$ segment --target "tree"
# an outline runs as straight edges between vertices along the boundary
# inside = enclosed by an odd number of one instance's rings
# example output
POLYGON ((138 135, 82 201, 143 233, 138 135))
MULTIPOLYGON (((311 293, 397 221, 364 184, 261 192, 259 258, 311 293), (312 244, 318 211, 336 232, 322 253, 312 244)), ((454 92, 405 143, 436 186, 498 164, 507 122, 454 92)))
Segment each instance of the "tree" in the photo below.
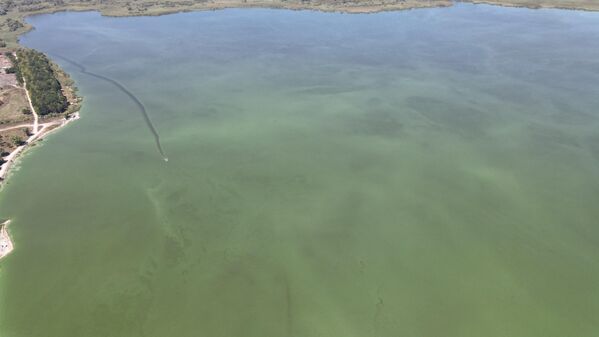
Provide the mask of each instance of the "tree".
POLYGON ((22 77, 27 83, 27 88, 30 94, 32 104, 36 111, 41 115, 45 115, 53 113, 62 113, 68 108, 68 102, 62 91, 62 87, 55 75, 51 65, 47 57, 42 53, 32 50, 20 50, 18 53, 18 60, 15 60, 13 55, 13 64, 16 64, 16 70, 17 78, 22 77))
POLYGON ((26 143, 21 137, 17 136, 13 136, 12 139, 13 144, 17 146, 21 146, 26 144, 26 143))

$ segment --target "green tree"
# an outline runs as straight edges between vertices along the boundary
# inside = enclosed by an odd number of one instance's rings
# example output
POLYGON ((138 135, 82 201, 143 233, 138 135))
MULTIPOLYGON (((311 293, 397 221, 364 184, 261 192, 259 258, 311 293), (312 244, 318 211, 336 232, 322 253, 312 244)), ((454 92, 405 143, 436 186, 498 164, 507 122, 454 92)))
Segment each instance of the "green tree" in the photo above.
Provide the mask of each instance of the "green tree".
POLYGON ((18 53, 18 60, 16 60, 16 74, 18 78, 20 77, 26 81, 32 104, 38 114, 43 115, 54 113, 62 113, 68 108, 68 102, 62 91, 62 87, 60 83, 57 79, 48 58, 42 53, 32 50, 20 50, 18 53))
POLYGON ((21 137, 17 136, 13 136, 12 139, 11 139, 14 145, 19 146, 25 145, 26 143, 21 137))

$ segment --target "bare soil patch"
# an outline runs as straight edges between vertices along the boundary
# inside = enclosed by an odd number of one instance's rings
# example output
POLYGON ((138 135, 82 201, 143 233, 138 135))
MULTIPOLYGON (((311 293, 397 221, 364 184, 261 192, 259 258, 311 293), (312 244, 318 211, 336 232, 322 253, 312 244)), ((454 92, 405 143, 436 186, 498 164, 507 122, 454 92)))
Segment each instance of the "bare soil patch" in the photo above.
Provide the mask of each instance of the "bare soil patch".
POLYGON ((24 141, 28 139, 30 135, 30 128, 26 127, 21 127, 19 128, 13 129, 1 132, 0 133, 0 154, 9 153, 16 149, 18 145, 16 142, 17 139, 24 141))
POLYGON ((32 116, 29 110, 29 106, 24 89, 11 86, 0 86, 0 130, 9 125, 33 121, 32 120, 32 116))

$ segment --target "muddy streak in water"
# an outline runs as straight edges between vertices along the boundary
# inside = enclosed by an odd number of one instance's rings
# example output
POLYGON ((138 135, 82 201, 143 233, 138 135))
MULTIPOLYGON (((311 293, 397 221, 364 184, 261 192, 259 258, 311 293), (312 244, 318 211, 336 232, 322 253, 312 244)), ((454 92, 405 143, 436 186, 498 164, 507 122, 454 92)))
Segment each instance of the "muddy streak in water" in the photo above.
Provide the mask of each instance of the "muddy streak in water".
POLYGON ((82 73, 101 79, 110 83, 114 85, 129 97, 136 104, 140 111, 148 128, 151 132, 154 138, 156 145, 157 149, 162 157, 164 161, 169 161, 161 145, 159 135, 150 118, 143 103, 128 89, 124 85, 113 79, 103 75, 88 71, 85 67, 77 62, 58 54, 52 53, 51 55, 55 56, 63 60, 76 67, 82 73))

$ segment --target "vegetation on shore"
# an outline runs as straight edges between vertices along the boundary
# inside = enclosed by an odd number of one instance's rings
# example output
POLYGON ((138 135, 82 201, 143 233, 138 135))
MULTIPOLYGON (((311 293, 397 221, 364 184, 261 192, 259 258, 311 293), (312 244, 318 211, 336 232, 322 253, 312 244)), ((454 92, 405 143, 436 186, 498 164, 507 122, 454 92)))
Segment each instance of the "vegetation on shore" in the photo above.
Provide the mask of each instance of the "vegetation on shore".
MULTIPOLYGON (((78 112, 81 107, 82 97, 78 96, 78 89, 75 84, 75 81, 71 78, 69 74, 65 72, 62 68, 55 63, 51 61, 51 66, 55 76, 62 88, 62 93, 66 98, 68 103, 68 107, 64 113, 67 118, 72 114, 78 112)), ((40 117, 44 120, 44 115, 40 117)))
POLYGON ((57 78, 50 62, 44 54, 30 49, 22 49, 17 52, 18 59, 15 60, 13 55, 11 54, 15 68, 15 73, 19 82, 26 81, 32 104, 36 111, 39 115, 58 114, 65 112, 68 106, 68 101, 63 93, 61 85, 57 78))

